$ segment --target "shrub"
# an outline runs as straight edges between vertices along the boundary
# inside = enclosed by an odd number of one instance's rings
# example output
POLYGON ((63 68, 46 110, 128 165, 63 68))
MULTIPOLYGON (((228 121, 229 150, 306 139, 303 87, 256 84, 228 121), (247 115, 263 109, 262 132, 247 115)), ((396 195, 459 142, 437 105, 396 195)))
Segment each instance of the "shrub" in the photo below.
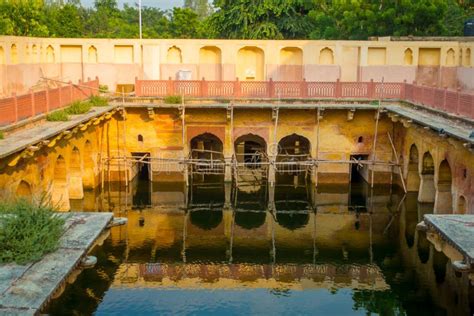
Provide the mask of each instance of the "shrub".
POLYGON ((49 121, 68 121, 69 119, 68 115, 65 110, 60 110, 50 113, 46 116, 46 120, 49 121))
POLYGON ((97 107, 108 106, 108 101, 106 98, 98 96, 91 96, 89 100, 92 106, 97 107))
POLYGON ((89 112, 92 106, 91 103, 87 102, 76 101, 70 104, 68 108, 64 109, 67 114, 74 115, 83 114, 89 112))
POLYGON ((0 140, 4 139, 4 135, 2 131, 0 131, 0 140))
POLYGON ((180 104, 182 103, 182 99, 181 96, 177 95, 178 96, 168 96, 164 98, 164 102, 167 104, 180 104))
POLYGON ((107 93, 109 90, 108 85, 99 85, 99 92, 102 93, 107 93))
POLYGON ((43 202, 37 204, 24 200, 19 200, 15 202, 0 202, 0 263, 14 262, 21 264, 41 259, 44 255, 57 249, 59 245, 59 239, 64 230, 64 226, 65 218, 55 214, 54 209, 45 205, 43 202))

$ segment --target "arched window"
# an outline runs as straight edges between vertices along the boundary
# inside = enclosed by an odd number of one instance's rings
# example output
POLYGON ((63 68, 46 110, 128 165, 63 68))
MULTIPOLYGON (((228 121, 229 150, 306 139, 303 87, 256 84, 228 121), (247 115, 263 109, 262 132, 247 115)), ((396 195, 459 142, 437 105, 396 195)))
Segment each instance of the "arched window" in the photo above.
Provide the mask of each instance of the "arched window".
POLYGON ((144 139, 142 135, 140 133, 137 138, 137 139, 139 143, 143 143, 144 139))
POLYGON ((326 47, 320 51, 319 62, 319 64, 324 65, 333 65, 334 63, 334 56, 333 52, 330 48, 326 47))
POLYGON ((451 48, 447 51, 446 60, 446 66, 454 66, 455 64, 455 53, 453 49, 451 48))
POLYGON ((54 63, 55 61, 55 56, 53 47, 50 44, 46 49, 46 62, 49 63, 54 63))
POLYGON ((182 62, 182 55, 181 51, 178 47, 174 46, 173 46, 169 48, 167 54, 167 63, 172 64, 181 64, 182 62))
POLYGON ((413 63, 413 51, 409 48, 407 48, 404 53, 404 65, 412 65, 413 63))
POLYGON ((94 46, 90 46, 88 50, 88 62, 91 63, 97 63, 98 60, 97 55, 97 50, 94 46))

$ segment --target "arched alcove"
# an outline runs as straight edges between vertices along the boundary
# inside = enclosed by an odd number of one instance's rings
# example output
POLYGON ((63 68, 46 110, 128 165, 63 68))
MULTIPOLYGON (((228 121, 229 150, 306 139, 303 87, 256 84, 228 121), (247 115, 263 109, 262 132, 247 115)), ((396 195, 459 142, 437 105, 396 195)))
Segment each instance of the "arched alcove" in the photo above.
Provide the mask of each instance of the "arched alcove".
POLYGON ((257 135, 251 134, 246 134, 238 137, 234 143, 237 162, 241 163, 244 162, 247 167, 254 168, 260 168, 259 164, 266 155, 266 148, 267 146, 265 140, 261 137, 257 135))
POLYGON ((40 60, 39 55, 38 48, 36 44, 33 44, 32 47, 32 53, 31 62, 34 63, 39 63, 40 60))
POLYGON ((222 62, 221 49, 215 46, 205 46, 200 48, 199 55, 199 78, 204 78, 207 80, 216 81, 220 81, 222 78, 222 62))
POLYGON ((301 81, 303 78, 303 49, 296 47, 285 47, 280 50, 280 63, 278 69, 278 80, 285 81, 301 81))
POLYGON ((448 49, 446 56, 446 66, 455 66, 455 54, 454 49, 450 48, 451 49, 448 49))
POLYGON ((469 67, 471 66, 471 50, 470 48, 466 48, 464 55, 464 66, 469 67))
POLYGON ((333 50, 327 47, 326 47, 322 49, 321 49, 319 57, 319 64, 322 65, 333 65, 334 63, 334 55, 333 50))
POLYGON ((82 199, 84 196, 83 192, 82 171, 82 161, 79 149, 76 147, 74 147, 71 153, 70 162, 69 191, 69 199, 82 199))
POLYGON ((32 192, 30 184, 26 181, 25 180, 21 180, 16 190, 16 196, 22 198, 31 199, 32 195, 32 192))
POLYGON ((467 208, 467 204, 466 199, 463 195, 459 196, 458 200, 456 213, 459 214, 466 214, 467 208))
POLYGON ((438 177, 436 194, 435 199, 435 205, 434 207, 435 213, 443 214, 452 213, 452 178, 451 169, 449 164, 447 160, 443 160, 440 165, 438 171, 438 177))
POLYGON ((242 48, 238 51, 237 58, 237 63, 236 68, 238 80, 251 80, 260 81, 265 79, 264 72, 265 63, 265 59, 263 50, 257 47, 251 46, 247 46, 242 48))
MULTIPOLYGON (((276 161, 290 163, 287 165, 281 165, 278 169, 278 175, 284 176, 285 175, 290 175, 297 176, 298 174, 305 173, 306 170, 304 166, 300 166, 296 164, 290 164, 292 163, 296 163, 299 161, 305 161, 309 159, 311 155, 311 144, 308 138, 297 134, 294 134, 283 137, 279 142, 278 145, 278 152, 273 154, 277 154, 276 161)), ((294 179, 295 181, 300 180, 294 179)))
POLYGON ((51 199, 54 206, 55 206, 61 211, 68 211, 70 208, 69 196, 68 183, 68 178, 66 161, 63 156, 59 155, 56 160, 54 168, 52 190, 51 199))
POLYGON ((433 203, 435 200, 435 194, 436 192, 434 182, 434 162, 432 156, 429 152, 425 152, 423 156, 422 164, 422 168, 420 176, 421 179, 420 184, 419 194, 418 201, 424 203, 433 203))
POLYGON ((419 190, 420 182, 420 177, 418 169, 419 167, 419 157, 417 145, 413 144, 410 148, 408 160, 407 173, 407 190, 410 192, 416 192, 419 190))
POLYGON ((46 62, 49 63, 55 63, 55 54, 54 49, 50 44, 46 49, 46 62))
POLYGON ((413 65, 413 52, 411 48, 406 48, 404 52, 404 65, 410 66, 413 65))
POLYGON ((98 61, 97 48, 95 46, 91 45, 88 49, 88 62, 91 63, 97 63, 98 61))
POLYGON ((173 46, 169 48, 167 52, 167 63, 170 64, 181 64, 182 62, 182 56, 181 49, 175 46, 173 46))
POLYGON ((13 64, 17 64, 19 62, 18 53, 17 47, 16 44, 12 44, 10 50, 10 63, 13 64))

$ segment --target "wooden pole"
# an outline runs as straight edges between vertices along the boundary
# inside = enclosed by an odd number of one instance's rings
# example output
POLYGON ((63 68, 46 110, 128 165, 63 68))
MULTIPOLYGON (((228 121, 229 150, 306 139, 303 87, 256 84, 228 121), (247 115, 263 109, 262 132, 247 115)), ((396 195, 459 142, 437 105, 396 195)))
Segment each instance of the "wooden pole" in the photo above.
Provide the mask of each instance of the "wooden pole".
MULTIPOLYGON (((376 148, 377 142, 378 128, 380 115, 380 111, 381 99, 383 96, 384 78, 382 78, 382 89, 381 96, 378 101, 378 106, 376 114, 376 120, 374 138, 372 153, 372 163, 375 161, 376 157, 376 148)), ((374 164, 372 164, 371 177, 371 188, 373 188, 374 184, 374 175, 375 173, 374 168, 374 164)))
POLYGON ((398 154, 395 147, 391 136, 389 132, 387 133, 392 149, 392 150, 395 156, 395 161, 397 165, 399 173, 399 174, 402 184, 404 191, 404 193, 407 193, 407 190, 405 182, 403 177, 402 170, 402 169, 399 162, 398 154))
POLYGON ((320 108, 318 108, 317 111, 317 137, 316 142, 317 140, 316 149, 316 154, 315 173, 315 187, 318 187, 319 178, 318 176, 318 172, 319 164, 318 166, 319 156, 320 137, 320 108))

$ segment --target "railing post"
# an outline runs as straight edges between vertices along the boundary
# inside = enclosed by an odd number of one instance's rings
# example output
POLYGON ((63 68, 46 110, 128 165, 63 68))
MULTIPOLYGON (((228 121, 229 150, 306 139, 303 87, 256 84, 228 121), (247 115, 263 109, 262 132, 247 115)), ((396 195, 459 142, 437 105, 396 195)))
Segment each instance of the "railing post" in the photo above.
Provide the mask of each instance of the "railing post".
POLYGON ((203 97, 207 97, 208 95, 207 86, 207 82, 206 82, 204 77, 203 76, 201 81, 200 88, 200 96, 203 97))
POLYGON ((34 117, 36 113, 35 104, 35 102, 34 93, 32 89, 30 89, 31 105, 31 117, 34 117))
POLYGON ((236 79, 234 83, 234 97, 236 97, 236 98, 241 96, 241 85, 238 77, 236 77, 236 79))
POLYGON ((335 88, 335 98, 341 98, 342 96, 341 85, 339 77, 336 81, 335 88))
POLYGON ((460 112, 459 112, 461 100, 460 96, 461 88, 458 87, 456 90, 457 96, 456 114, 459 115, 460 112))
POLYGON ((18 121, 18 102, 16 92, 13 92, 14 106, 14 123, 17 123, 18 121))
POLYGON ((135 95, 138 97, 142 96, 141 95, 141 87, 140 83, 137 76, 136 78, 135 76, 135 95))
POLYGON ((302 83, 301 81, 300 92, 300 97, 303 98, 307 98, 308 96, 308 85, 305 78, 304 77, 302 83))
POLYGON ((46 110, 45 108, 46 113, 49 113, 50 105, 50 100, 49 87, 50 86, 46 85, 46 91, 45 89, 46 99, 46 110))
POLYGON ((367 93, 368 91, 368 98, 370 99, 374 99, 375 97, 375 86, 374 81, 375 80, 371 79, 369 85, 367 93))
POLYGON ((167 83, 167 94, 168 96, 173 95, 174 95, 174 86, 171 76, 170 76, 167 83))
POLYGON ((270 78, 267 85, 267 90, 268 88, 267 94, 269 98, 274 98, 275 96, 274 89, 274 85, 273 80, 274 79, 270 78))

